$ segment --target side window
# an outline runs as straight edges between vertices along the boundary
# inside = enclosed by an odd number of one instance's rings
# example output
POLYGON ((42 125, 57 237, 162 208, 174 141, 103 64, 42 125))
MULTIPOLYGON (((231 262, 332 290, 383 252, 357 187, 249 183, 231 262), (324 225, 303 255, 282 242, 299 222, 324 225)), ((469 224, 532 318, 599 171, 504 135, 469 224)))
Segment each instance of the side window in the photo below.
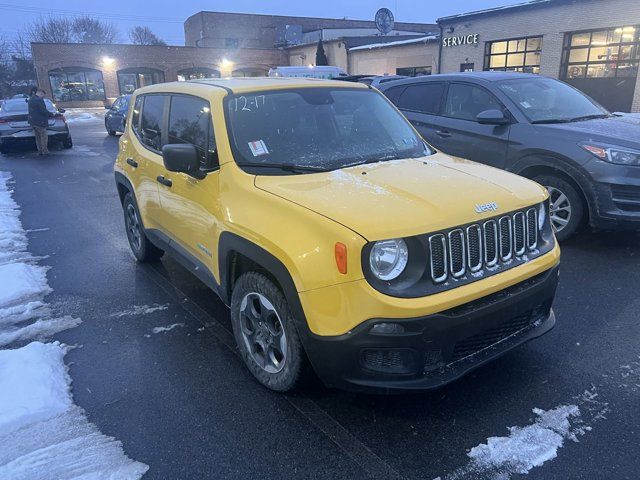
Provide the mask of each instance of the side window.
POLYGON ((395 105, 398 106, 398 101, 402 92, 403 92, 406 87, 403 85, 400 86, 392 87, 388 89, 383 92, 386 97, 395 105))
POLYGON ((137 136, 140 136, 139 126, 140 113, 142 109, 143 97, 138 95, 135 102, 131 121, 132 129, 137 136))
POLYGON ((449 89, 443 114, 449 117, 466 120, 475 121, 477 115, 483 111, 493 109, 503 111, 503 108, 499 101, 490 93, 483 88, 467 84, 451 84, 449 89))
POLYGON ((399 100, 398 105, 400 109, 411 110, 429 114, 437 114, 439 111, 442 97, 444 90, 444 83, 433 83, 429 83, 409 85, 402 94, 399 100))
POLYGON ((142 143, 154 150, 161 151, 162 139, 161 129, 163 118, 165 99, 166 97, 162 95, 145 95, 141 117, 140 134, 140 139, 142 143))
POLYGON ((209 102, 201 98, 182 95, 172 96, 169 117, 168 143, 186 143, 194 145, 197 149, 200 156, 201 167, 205 170, 216 166, 215 155, 215 141, 213 137, 213 128, 211 119, 209 102))

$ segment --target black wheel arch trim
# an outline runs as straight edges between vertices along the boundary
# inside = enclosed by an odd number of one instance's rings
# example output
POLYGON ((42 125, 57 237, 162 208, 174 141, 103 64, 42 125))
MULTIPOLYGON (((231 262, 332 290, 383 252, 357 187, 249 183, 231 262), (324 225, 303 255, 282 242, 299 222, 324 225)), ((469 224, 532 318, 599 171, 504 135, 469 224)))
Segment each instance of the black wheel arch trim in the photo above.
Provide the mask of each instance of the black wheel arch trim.
POLYGON ((548 154, 531 154, 521 158, 508 170, 520 175, 528 169, 533 168, 545 168, 558 171, 575 182, 585 200, 589 215, 589 220, 599 215, 597 198, 597 192, 587 172, 580 168, 573 165, 573 162, 556 155, 548 154))

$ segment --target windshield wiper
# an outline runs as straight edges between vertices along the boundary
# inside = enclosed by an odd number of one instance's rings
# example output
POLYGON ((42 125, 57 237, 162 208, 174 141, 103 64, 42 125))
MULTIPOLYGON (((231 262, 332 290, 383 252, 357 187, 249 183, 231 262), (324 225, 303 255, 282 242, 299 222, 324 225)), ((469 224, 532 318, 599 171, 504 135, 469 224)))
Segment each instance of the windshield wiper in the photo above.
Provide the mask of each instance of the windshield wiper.
POLYGON ((381 157, 375 157, 339 166, 339 169, 351 167, 360 165, 377 163, 392 160, 400 159, 399 155, 392 154, 381 157))
POLYGON ((585 121, 583 120, 597 119, 608 118, 612 115, 606 114, 591 114, 593 115, 588 115, 576 117, 571 119, 570 121, 572 122, 585 121))
POLYGON ((245 167, 249 167, 268 168, 279 169, 283 171, 295 173, 310 172, 325 172, 329 170, 324 167, 312 166, 308 166, 292 164, 280 163, 247 162, 243 162, 239 165, 245 167))
POLYGON ((549 124, 564 123, 568 123, 572 121, 572 119, 554 118, 556 119, 551 119, 537 120, 530 122, 533 124, 549 124))

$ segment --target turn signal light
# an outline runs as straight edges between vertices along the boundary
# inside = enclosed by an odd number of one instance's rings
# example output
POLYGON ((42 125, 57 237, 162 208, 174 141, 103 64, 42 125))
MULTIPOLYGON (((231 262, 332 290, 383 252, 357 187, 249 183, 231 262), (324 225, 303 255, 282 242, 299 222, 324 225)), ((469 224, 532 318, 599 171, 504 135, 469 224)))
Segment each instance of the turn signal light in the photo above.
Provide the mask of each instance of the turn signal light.
POLYGON ((338 270, 341 274, 347 274, 347 247, 343 243, 337 242, 335 245, 335 257, 336 263, 338 270))

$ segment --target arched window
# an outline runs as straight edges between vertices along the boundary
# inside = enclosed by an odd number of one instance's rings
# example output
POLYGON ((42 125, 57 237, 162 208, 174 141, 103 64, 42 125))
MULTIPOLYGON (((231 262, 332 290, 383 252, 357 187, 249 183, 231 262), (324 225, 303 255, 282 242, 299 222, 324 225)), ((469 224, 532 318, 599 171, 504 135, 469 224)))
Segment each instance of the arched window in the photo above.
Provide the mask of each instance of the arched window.
POLYGON ((259 77, 267 75, 267 71, 259 67, 247 67, 245 68, 241 68, 233 71, 232 74, 233 77, 259 77))
POLYGON ((64 67, 48 72, 51 90, 54 101, 58 102, 71 101, 98 101, 105 100, 105 92, 102 72, 98 70, 81 67, 64 67))
POLYGON ((134 67, 121 70, 117 72, 118 82, 120 94, 130 94, 138 88, 159 83, 165 82, 164 73, 160 70, 149 68, 136 68, 134 67))
POLYGON ((214 69, 205 67, 195 67, 181 70, 177 72, 178 81, 183 81, 196 79, 213 78, 220 78, 220 72, 214 69))

